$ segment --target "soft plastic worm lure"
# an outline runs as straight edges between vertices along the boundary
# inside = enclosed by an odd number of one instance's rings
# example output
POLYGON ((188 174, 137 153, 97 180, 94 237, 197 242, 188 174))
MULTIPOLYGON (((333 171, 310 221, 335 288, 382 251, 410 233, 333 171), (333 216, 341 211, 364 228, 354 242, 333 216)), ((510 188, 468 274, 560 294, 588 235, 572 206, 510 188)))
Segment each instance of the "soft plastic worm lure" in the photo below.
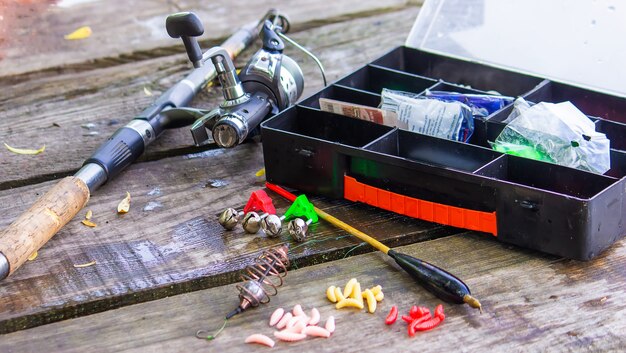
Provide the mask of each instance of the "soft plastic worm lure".
POLYGON ((325 329, 331 333, 333 333, 335 330, 335 321, 334 316, 329 316, 325 324, 325 329))
POLYGON ((416 325, 411 325, 414 326, 415 331, 425 331, 430 330, 434 328, 439 325, 442 321, 440 317, 435 317, 416 325))
POLYGON ((368 310, 370 313, 374 313, 376 311, 377 303, 377 302, 374 295, 370 289, 366 289, 364 293, 365 296, 367 301, 368 306, 368 310))
POLYGON ((356 278, 353 278, 349 280, 346 285, 343 292, 343 297, 346 298, 350 297, 350 296, 352 293, 355 285, 358 283, 356 278))
POLYGON ((394 323, 397 319, 398 314, 398 310, 397 306, 393 305, 391 309, 385 320, 386 325, 390 325, 394 323))
POLYGON ((308 316, 304 315, 300 315, 298 316, 294 316, 289 322, 286 326, 286 328, 291 328, 300 324, 302 324, 305 326, 307 326, 310 319, 308 316))
POLYGON ((329 301, 333 302, 331 303, 335 303, 337 302, 337 298, 335 295, 335 291, 336 287, 335 286, 331 286, 327 288, 326 295, 329 301))
POLYGON ((284 314, 284 309, 282 308, 277 308, 273 313, 270 318, 269 324, 270 326, 271 327, 277 324, 283 316, 284 314))
POLYGON ((270 347, 274 347, 275 343, 272 339, 264 335, 260 334, 252 334, 245 339, 245 343, 254 343, 264 345, 270 347))
POLYGON ((275 331, 274 334, 275 337, 282 341, 291 342, 303 340, 305 337, 306 339, 306 335, 307 334, 282 331, 275 331))
POLYGON ((293 316, 298 316, 305 315, 305 314, 303 310, 301 305, 299 304, 298 304, 294 306, 293 311, 293 316))
MULTIPOLYGON (((376 286, 371 288, 370 289, 374 295, 377 302, 379 302, 383 300, 384 299, 384 295, 382 291, 382 287, 379 285, 376 286)), ((363 292, 363 296, 365 299, 365 292, 363 292)))
POLYGON ((335 294, 336 300, 337 302, 341 301, 345 299, 345 297, 342 292, 340 288, 336 287, 335 290, 335 294))
POLYGON ((297 332, 303 333, 304 329, 308 326, 308 319, 306 320, 301 320, 296 324, 294 328, 298 328, 300 330, 297 332))
MULTIPOLYGON (((295 324, 293 326, 285 328, 283 331, 284 332, 290 332, 299 333, 303 333, 303 331, 307 326, 306 320, 297 320, 295 324)), ((299 317, 295 317, 297 318, 299 319, 299 317)))
POLYGON ((412 318, 419 318, 427 314, 430 314, 430 310, 428 308, 421 306, 412 306, 409 313, 412 318))
POLYGON ((297 316, 293 316, 288 322, 285 327, 288 329, 293 327, 300 321, 300 317, 297 316))
POLYGON ((336 309, 340 309, 344 307, 353 307, 361 309, 365 308, 364 307, 361 297, 361 302, 360 302, 353 298, 347 298, 340 301, 336 304, 336 309))
POLYGON ((354 285, 350 297, 356 299, 363 307, 363 297, 361 287, 359 282, 357 281, 354 285))
POLYGON ((284 328, 291 319, 292 318, 292 314, 290 312, 286 312, 276 325, 276 328, 280 329, 284 328))
POLYGON ((434 313, 434 317, 431 316, 430 312, 427 308, 421 307, 417 307, 425 312, 423 316, 414 320, 409 326, 409 335, 412 336, 418 331, 425 331, 430 330, 434 328, 444 321, 445 317, 443 310, 443 305, 439 304, 435 309, 434 313), (422 309, 426 309, 425 311, 422 309))
POLYGON ((417 330, 417 326, 418 326, 430 320, 432 317, 430 313, 428 313, 423 316, 419 318, 415 319, 409 324, 408 329, 408 333, 410 337, 414 336, 417 330))
POLYGON ((446 318, 445 317, 443 306, 444 305, 440 304, 435 308, 434 314, 435 312, 435 316, 440 318, 442 321, 446 318))
POLYGON ((384 295, 382 291, 377 294, 375 294, 375 297, 378 302, 382 301, 384 299, 384 295))
POLYGON ((308 326, 304 329, 303 333, 308 336, 321 337, 327 338, 330 337, 330 332, 324 328, 323 328, 316 326, 308 326))
POLYGON ((314 308, 311 311, 311 317, 308 323, 308 325, 317 325, 317 323, 319 323, 321 317, 319 312, 318 309, 314 308))

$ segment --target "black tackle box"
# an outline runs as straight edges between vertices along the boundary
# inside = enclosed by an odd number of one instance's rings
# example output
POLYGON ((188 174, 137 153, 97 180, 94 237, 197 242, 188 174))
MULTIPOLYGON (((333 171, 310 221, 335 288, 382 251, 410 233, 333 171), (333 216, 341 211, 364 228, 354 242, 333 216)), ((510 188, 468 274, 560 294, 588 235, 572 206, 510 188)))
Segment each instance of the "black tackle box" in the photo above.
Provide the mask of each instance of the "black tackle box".
POLYGON ((626 98, 486 64, 403 46, 393 50, 263 123, 262 136, 267 181, 306 193, 361 202, 409 216, 452 226, 485 232, 504 242, 569 258, 584 260, 593 258, 624 235, 626 153, 626 98), (531 102, 555 102, 570 101, 595 122, 597 131, 605 133, 611 142, 611 169, 604 175, 500 153, 491 149, 488 142, 494 140, 505 126, 503 122, 512 110, 512 104, 483 119, 475 119, 475 131, 468 143, 456 142, 321 111, 318 100, 322 97, 374 107, 378 106, 382 88, 419 93, 425 90, 484 93, 496 91, 507 96, 522 97, 531 102))
POLYGON ((626 156, 626 99, 514 72, 401 46, 263 123, 262 134, 267 181, 294 188, 306 193, 363 202, 413 217, 493 234, 498 240, 574 259, 591 259, 624 235, 626 156), (375 107, 379 104, 382 87, 419 93, 425 89, 477 93, 494 90, 505 95, 520 96, 531 102, 557 102, 568 100, 595 121, 598 131, 604 132, 611 141, 611 169, 604 175, 500 153, 490 149, 488 141, 493 141, 504 127, 503 121, 512 110, 512 104, 482 120, 475 119, 475 131, 468 143, 456 142, 321 111, 318 98, 323 97, 375 107))

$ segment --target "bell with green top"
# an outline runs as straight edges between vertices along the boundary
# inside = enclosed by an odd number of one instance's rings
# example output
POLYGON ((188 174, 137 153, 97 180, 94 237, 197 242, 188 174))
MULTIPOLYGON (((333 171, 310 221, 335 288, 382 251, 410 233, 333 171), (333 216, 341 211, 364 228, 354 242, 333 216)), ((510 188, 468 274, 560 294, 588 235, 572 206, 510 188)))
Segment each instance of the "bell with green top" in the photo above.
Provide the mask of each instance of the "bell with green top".
MULTIPOLYGON (((313 204, 308 201, 306 195, 302 194, 295 199, 293 203, 285 213, 284 215, 279 218, 278 216, 269 216, 262 221, 261 226, 265 232, 270 237, 275 237, 279 236, 282 230, 282 221, 286 219, 295 218, 305 218, 307 227, 291 227, 300 230, 304 229, 305 234, 309 223, 318 222, 318 217, 315 212, 313 204)), ((300 238, 304 239, 300 233, 298 237, 294 236, 297 241, 300 238)))
POLYGON ((302 194, 296 198, 290 208, 285 212, 284 218, 289 219, 293 217, 300 217, 312 220, 313 223, 318 222, 318 217, 314 209, 314 205, 307 199, 306 195, 302 194))

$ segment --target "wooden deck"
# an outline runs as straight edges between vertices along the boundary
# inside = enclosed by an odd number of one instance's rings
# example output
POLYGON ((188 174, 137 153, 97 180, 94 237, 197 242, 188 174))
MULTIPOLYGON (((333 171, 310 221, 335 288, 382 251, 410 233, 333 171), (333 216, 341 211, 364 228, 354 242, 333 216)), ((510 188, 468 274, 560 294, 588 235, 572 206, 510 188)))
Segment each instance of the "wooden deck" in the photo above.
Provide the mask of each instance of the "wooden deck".
MULTIPOLYGON (((224 231, 215 218, 225 207, 243 207, 250 193, 263 186, 263 179, 254 175, 263 165, 261 144, 253 141, 231 150, 191 147, 187 130, 167 131, 134 165, 93 194, 86 208, 92 210, 96 229, 81 225, 84 210, 39 251, 39 255, 0 284, 0 352, 84 351, 263 351, 268 348, 243 344, 244 337, 256 332, 272 335, 266 319, 276 307, 291 307, 296 303, 319 308, 323 318, 335 314, 338 331, 329 339, 316 339, 290 344, 278 343, 276 348, 287 351, 488 351, 626 351, 626 240, 621 240, 593 261, 578 263, 501 244, 489 236, 411 219, 366 206, 314 197, 314 203, 391 246, 445 268, 465 280, 486 308, 482 315, 464 306, 446 305, 447 319, 440 328, 408 339, 404 323, 384 326, 384 317, 394 303, 404 312, 414 303, 433 307, 440 302, 397 269, 382 255, 324 222, 313 227, 310 238, 317 240, 295 248, 290 252, 293 265, 279 294, 267 305, 236 316, 213 343, 194 338, 196 329, 220 327, 223 316, 238 304, 235 286, 240 272, 263 249, 291 241, 224 231), (366 285, 382 284, 386 297, 374 315, 350 310, 337 311, 325 300, 324 289, 331 284, 341 285, 354 276, 366 285), (131 212, 120 217, 114 210, 127 191, 133 194, 131 212), (97 261, 95 266, 76 269, 73 265, 97 261), (217 179, 225 186, 210 186, 217 179)), ((167 13, 194 9, 205 22, 204 48, 222 41, 233 29, 260 16, 270 7, 278 7, 289 15, 293 25, 292 37, 319 56, 332 82, 404 42, 419 8, 419 2, 398 0, 343 0, 336 5, 307 1, 256 1, 254 6, 219 0, 177 2, 101 0, 81 2, 71 6, 17 0, 0 3, 0 141, 16 147, 37 148, 45 144, 46 152, 36 156, 15 155, 0 146, 0 229, 7 226, 61 177, 73 174, 100 143, 190 70, 180 42, 167 37, 163 24, 167 13), (94 35, 81 41, 65 41, 62 36, 83 25, 91 26, 94 35)), ((307 80, 304 98, 322 87, 320 75, 312 61, 291 47, 286 52, 300 62, 307 80)), ((194 101, 194 106, 211 107, 222 98, 218 89, 211 87, 194 101)), ((283 200, 273 197, 280 214, 289 205, 283 200)), ((242 65, 259 45, 237 59, 242 65)))

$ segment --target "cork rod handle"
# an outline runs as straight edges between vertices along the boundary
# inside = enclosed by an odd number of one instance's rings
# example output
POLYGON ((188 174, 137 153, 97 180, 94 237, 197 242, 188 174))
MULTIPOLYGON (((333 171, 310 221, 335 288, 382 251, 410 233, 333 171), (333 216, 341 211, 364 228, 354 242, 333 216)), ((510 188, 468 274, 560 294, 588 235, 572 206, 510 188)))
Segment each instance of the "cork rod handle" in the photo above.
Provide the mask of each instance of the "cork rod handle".
POLYGON ((90 194, 87 185, 80 179, 74 176, 64 178, 45 194, 36 201, 31 208, 21 215, 6 229, 0 232, 0 252, 7 258, 9 265, 9 275, 23 264, 32 253, 40 248, 81 210, 89 199, 90 194))

